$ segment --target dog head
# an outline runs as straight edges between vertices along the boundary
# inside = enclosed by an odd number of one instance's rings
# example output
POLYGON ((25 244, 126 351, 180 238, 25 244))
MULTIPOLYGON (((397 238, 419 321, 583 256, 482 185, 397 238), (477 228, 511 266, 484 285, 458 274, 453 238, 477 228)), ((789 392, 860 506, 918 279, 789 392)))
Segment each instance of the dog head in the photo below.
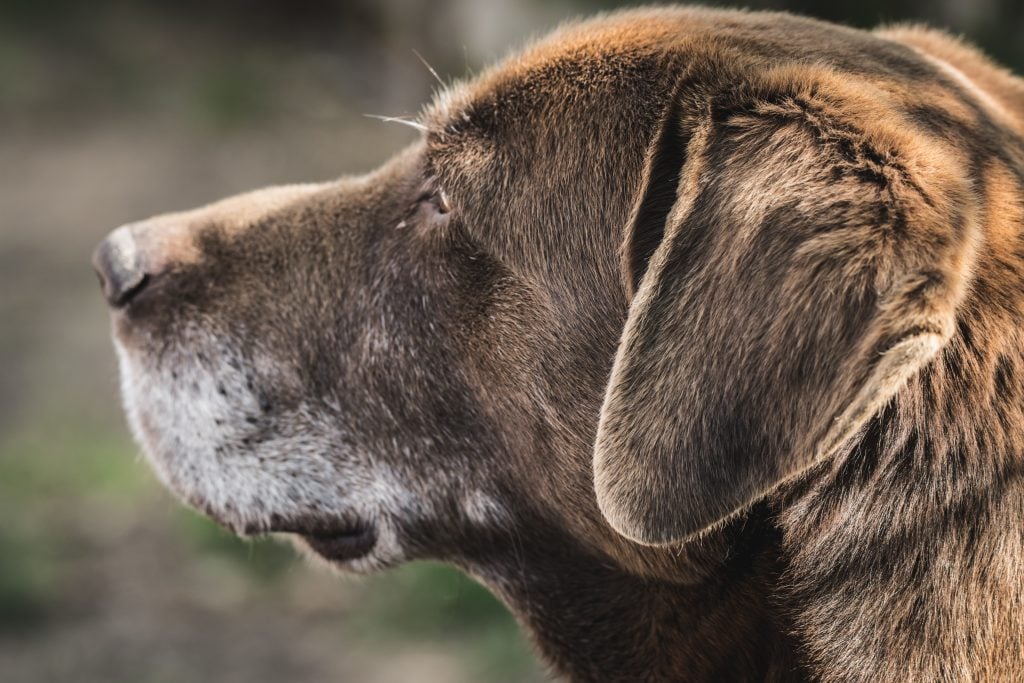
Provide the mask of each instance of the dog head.
POLYGON ((481 530, 509 532, 526 517, 538 515, 619 543, 599 515, 592 491, 590 464, 597 415, 628 302, 619 275, 618 247, 642 183, 646 149, 664 122, 675 79, 665 20, 643 15, 567 30, 474 80, 447 90, 423 113, 424 138, 369 175, 321 184, 272 188, 120 227, 99 246, 93 259, 111 308, 124 404, 134 433, 163 482, 183 499, 230 528, 243 533, 288 532, 301 536, 316 553, 352 570, 365 571, 415 557, 451 557, 481 530))
MULTIPOLYGON (((925 146, 884 113, 901 92, 921 92, 908 75, 903 91, 835 77, 826 66, 775 70, 711 39, 714 17, 694 11, 644 11, 567 28, 477 78, 443 92, 423 114, 424 138, 370 175, 319 185, 267 189, 194 210, 118 228, 94 256, 112 312, 125 404, 134 432, 166 484, 188 501, 237 532, 295 532, 317 553, 353 570, 368 570, 413 557, 455 557, 482 531, 508 534, 527 519, 549 519, 600 552, 651 570, 647 551, 616 534, 651 545, 684 539, 716 526, 846 444, 890 397, 947 342, 971 266, 976 232, 962 159, 940 143, 925 146)), ((852 31, 828 33, 833 58, 889 77, 907 51, 852 31)), ((773 15, 752 29, 786 33, 785 20, 773 15)))

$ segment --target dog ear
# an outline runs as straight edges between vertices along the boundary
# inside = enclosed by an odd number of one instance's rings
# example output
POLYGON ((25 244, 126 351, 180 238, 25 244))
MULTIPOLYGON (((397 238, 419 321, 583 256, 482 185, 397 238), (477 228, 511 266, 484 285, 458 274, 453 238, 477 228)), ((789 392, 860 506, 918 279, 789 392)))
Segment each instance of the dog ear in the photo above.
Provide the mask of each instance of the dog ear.
POLYGON ((849 443, 862 427, 950 339, 974 247, 971 195, 953 160, 904 136, 873 138, 836 126, 823 134, 821 121, 776 109, 726 117, 709 114, 702 123, 665 124, 648 157, 645 181, 622 252, 624 283, 632 298, 602 410, 595 449, 595 487, 601 511, 616 530, 639 543, 660 544, 686 539, 724 522, 776 487, 849 443))

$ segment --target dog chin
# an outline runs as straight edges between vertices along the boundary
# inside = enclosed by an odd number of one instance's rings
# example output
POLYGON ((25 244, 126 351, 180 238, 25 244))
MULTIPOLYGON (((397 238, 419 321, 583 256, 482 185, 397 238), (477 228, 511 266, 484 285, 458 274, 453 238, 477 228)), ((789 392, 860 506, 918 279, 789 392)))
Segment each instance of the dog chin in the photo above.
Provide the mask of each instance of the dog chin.
MULTIPOLYGON (((414 507, 414 497, 385 470, 379 469, 356 476, 337 468, 322 456, 335 440, 315 428, 332 420, 313 420, 313 424, 295 427, 308 437, 298 445, 284 435, 245 447, 245 422, 238 413, 253 412, 258 401, 243 380, 216 375, 183 362, 172 370, 152 366, 141 353, 115 338, 121 374, 122 399, 131 429, 161 483, 185 503, 239 536, 286 535, 294 539, 302 554, 348 572, 367 573, 398 564, 406 558, 387 509, 414 507)), ((211 343, 204 349, 207 359, 216 357, 211 343)), ((221 350, 225 366, 231 357, 221 350)))
POLYGON ((269 537, 290 542, 302 556, 316 564, 323 564, 348 573, 365 574, 376 572, 402 563, 406 558, 392 526, 384 521, 370 521, 351 514, 321 519, 301 516, 291 519, 282 515, 272 513, 254 521, 245 521, 245 511, 225 511, 216 508, 206 501, 184 492, 172 481, 164 481, 165 485, 187 505, 228 531, 242 538, 269 537))

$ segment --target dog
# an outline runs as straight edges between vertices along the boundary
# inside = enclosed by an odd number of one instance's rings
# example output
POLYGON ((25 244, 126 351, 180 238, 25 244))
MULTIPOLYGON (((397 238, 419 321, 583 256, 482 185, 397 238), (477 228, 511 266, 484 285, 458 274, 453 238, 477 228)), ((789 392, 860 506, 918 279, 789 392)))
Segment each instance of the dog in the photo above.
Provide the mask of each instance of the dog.
POLYGON ((965 44, 936 31, 908 26, 864 32, 786 14, 665 8, 624 11, 565 27, 475 78, 443 90, 422 113, 423 138, 368 175, 319 184, 271 188, 117 228, 93 255, 111 313, 125 409, 133 432, 162 481, 188 503, 239 534, 286 533, 337 568, 366 573, 422 557, 444 560, 477 577, 509 605, 555 671, 572 680, 1012 681, 1024 677, 1024 339, 1024 83, 965 44))

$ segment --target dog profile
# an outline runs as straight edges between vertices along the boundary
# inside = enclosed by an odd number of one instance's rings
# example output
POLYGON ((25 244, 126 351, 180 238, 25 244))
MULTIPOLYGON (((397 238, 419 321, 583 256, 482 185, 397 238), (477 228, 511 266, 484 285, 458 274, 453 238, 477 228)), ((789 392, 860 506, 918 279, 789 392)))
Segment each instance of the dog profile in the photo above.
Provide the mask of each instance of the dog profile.
POLYGON ((1024 82, 946 34, 911 26, 863 32, 786 14, 663 8, 621 12, 564 27, 519 54, 439 94, 422 114, 423 138, 368 175, 325 183, 271 188, 117 228, 93 255, 111 313, 125 408, 133 431, 161 480, 181 498, 239 534, 283 533, 339 568, 365 573, 421 557, 444 560, 475 576, 508 604, 556 671, 573 680, 614 681, 1019 681, 1024 662, 1024 82))

